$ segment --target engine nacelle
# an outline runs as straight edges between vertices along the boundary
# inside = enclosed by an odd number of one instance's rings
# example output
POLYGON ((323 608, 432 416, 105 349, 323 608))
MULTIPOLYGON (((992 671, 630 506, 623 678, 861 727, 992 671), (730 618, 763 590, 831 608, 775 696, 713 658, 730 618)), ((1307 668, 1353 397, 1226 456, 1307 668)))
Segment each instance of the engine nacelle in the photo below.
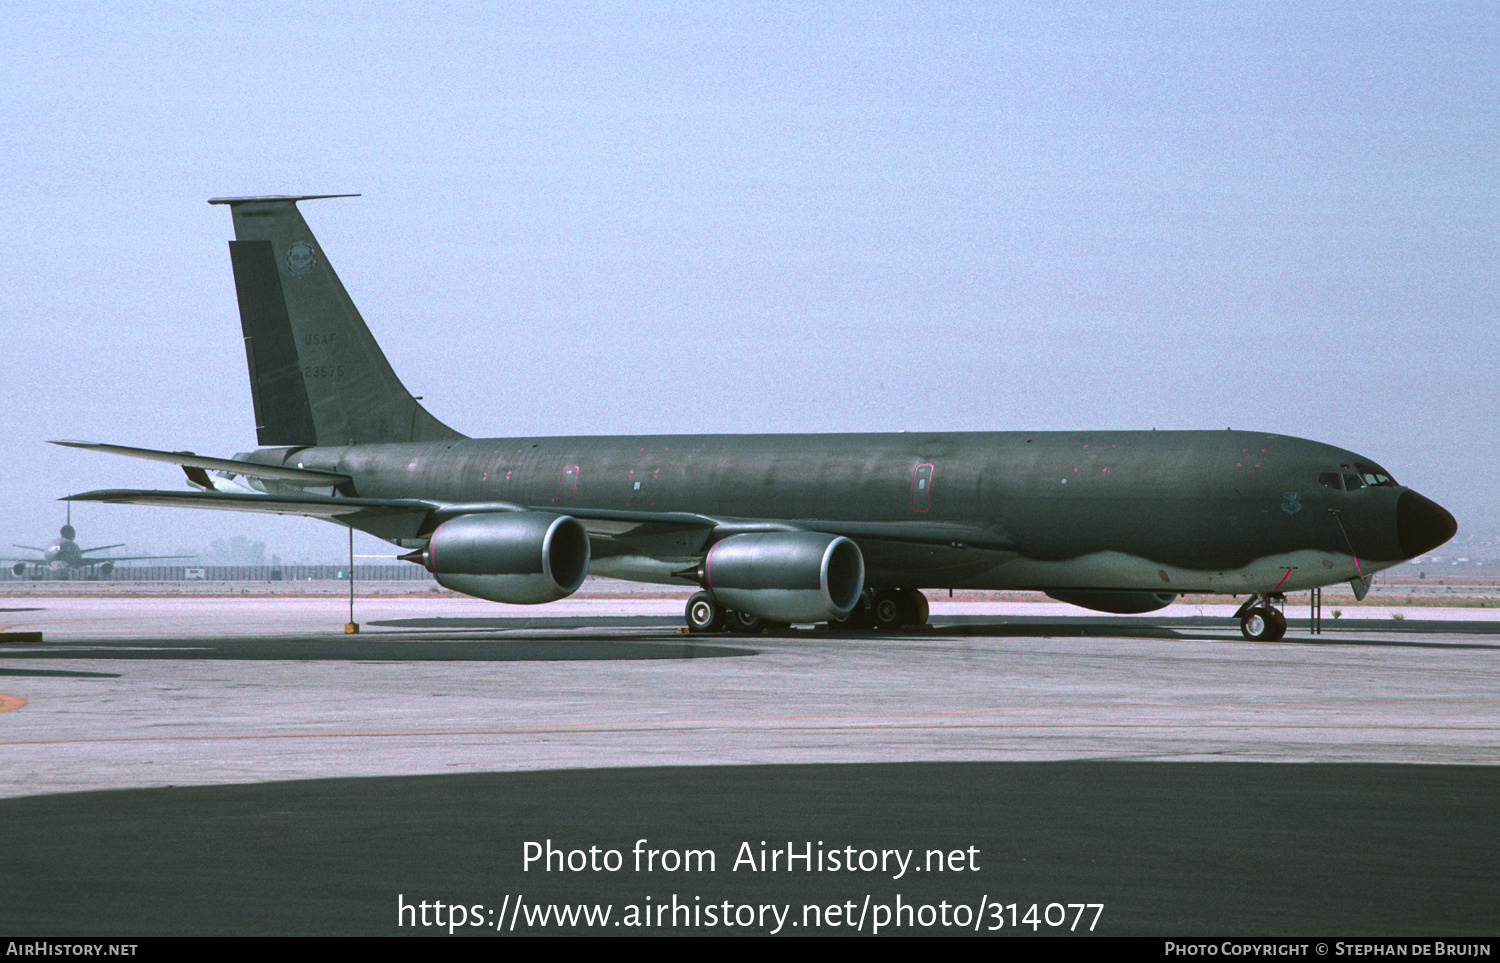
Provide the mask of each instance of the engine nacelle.
POLYGON ((13 575, 17 577, 25 577, 27 570, 27 564, 24 562, 17 562, 12 568, 13 575))
POLYGON ((98 566, 98 570, 101 576, 108 577, 113 573, 115 567, 112 562, 104 562, 98 566))
POLYGON ((859 601, 866 570, 858 546, 848 538, 812 532, 777 532, 733 535, 717 543, 709 550, 703 565, 703 583, 724 606, 777 622, 813 622, 845 618, 859 601))
POLYGON ((514 604, 539 604, 563 598, 578 590, 587 575, 590 559, 589 538, 581 522, 572 517, 535 512, 505 513, 466 514, 442 523, 433 533, 426 549, 403 557, 421 563, 431 571, 440 585, 471 596, 514 604))
POLYGON ((1164 608, 1175 600, 1178 594, 1142 591, 1061 590, 1045 592, 1048 597, 1069 604, 1097 611, 1115 614, 1142 614, 1164 608))

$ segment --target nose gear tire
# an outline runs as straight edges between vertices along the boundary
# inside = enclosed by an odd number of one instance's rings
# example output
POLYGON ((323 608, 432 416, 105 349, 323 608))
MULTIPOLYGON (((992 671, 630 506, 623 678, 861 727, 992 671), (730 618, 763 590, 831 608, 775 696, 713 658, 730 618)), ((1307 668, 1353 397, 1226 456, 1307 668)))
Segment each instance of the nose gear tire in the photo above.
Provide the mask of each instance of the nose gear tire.
POLYGON ((1245 614, 1241 621, 1241 630, 1244 637, 1250 641, 1272 642, 1280 640, 1286 633, 1287 623, 1283 613, 1267 606, 1257 606, 1245 614))

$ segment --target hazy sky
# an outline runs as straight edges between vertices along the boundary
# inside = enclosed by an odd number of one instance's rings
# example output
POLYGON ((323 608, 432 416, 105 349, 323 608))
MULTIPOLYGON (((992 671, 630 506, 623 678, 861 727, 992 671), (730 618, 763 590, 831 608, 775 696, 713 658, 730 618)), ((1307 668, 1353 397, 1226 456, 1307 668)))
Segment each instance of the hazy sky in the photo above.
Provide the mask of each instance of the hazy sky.
MULTIPOLYGON (((1249 427, 1317 439, 1360 451, 1456 513, 1463 534, 1498 527, 1500 139, 1500 9, 1493 4, 940 4, 359 4, 12 4, 0 25, 0 320, 5 366, 0 424, 0 540, 43 545, 62 521, 61 494, 103 487, 184 487, 173 468, 46 446, 46 438, 78 438, 226 455, 254 447, 252 410, 227 247, 231 216, 210 195, 362 192, 363 198, 303 203, 303 213, 401 377, 438 417, 468 434, 1249 427)), ((245 534, 286 558, 337 556, 344 532, 311 520, 85 505, 74 516, 84 545, 123 541, 144 552, 245 534)))

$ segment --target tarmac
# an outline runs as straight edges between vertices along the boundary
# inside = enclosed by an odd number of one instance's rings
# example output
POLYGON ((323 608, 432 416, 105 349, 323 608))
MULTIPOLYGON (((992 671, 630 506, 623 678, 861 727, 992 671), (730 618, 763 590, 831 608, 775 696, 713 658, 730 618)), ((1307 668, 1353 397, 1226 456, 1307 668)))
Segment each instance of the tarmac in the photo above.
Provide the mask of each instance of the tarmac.
POLYGON ((355 601, 360 632, 347 635, 348 599, 58 596, 0 599, 0 633, 41 631, 45 641, 0 643, 0 928, 29 936, 190 934, 827 933, 884 933, 1494 936, 1500 929, 1500 685, 1500 609, 1361 609, 1311 636, 1295 608, 1283 643, 1245 642, 1225 606, 1176 605, 1148 616, 1106 617, 1057 604, 932 601, 932 625, 907 633, 680 634, 682 598, 598 597, 527 609, 415 592, 355 601), (621 867, 576 869, 524 857, 548 842, 561 853, 619 854, 621 867), (714 869, 640 868, 636 851, 714 853, 714 869), (886 853, 883 871, 827 869, 833 850, 845 861, 886 853), (609 920, 549 916, 554 906, 610 908, 609 920), (905 852, 916 867, 896 878, 888 862, 905 852), (755 868, 763 852, 783 865, 755 868))

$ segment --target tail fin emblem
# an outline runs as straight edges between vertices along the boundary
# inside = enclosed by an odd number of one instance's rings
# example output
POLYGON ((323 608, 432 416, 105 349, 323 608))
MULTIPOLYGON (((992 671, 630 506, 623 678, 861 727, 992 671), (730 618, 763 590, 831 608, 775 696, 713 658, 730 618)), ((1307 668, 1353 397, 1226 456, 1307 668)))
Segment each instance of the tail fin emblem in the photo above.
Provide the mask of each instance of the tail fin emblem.
POLYGON ((308 243, 299 241, 293 244, 290 248, 287 255, 287 265, 290 272, 296 275, 306 275, 311 271, 315 260, 314 252, 312 246, 308 243))

